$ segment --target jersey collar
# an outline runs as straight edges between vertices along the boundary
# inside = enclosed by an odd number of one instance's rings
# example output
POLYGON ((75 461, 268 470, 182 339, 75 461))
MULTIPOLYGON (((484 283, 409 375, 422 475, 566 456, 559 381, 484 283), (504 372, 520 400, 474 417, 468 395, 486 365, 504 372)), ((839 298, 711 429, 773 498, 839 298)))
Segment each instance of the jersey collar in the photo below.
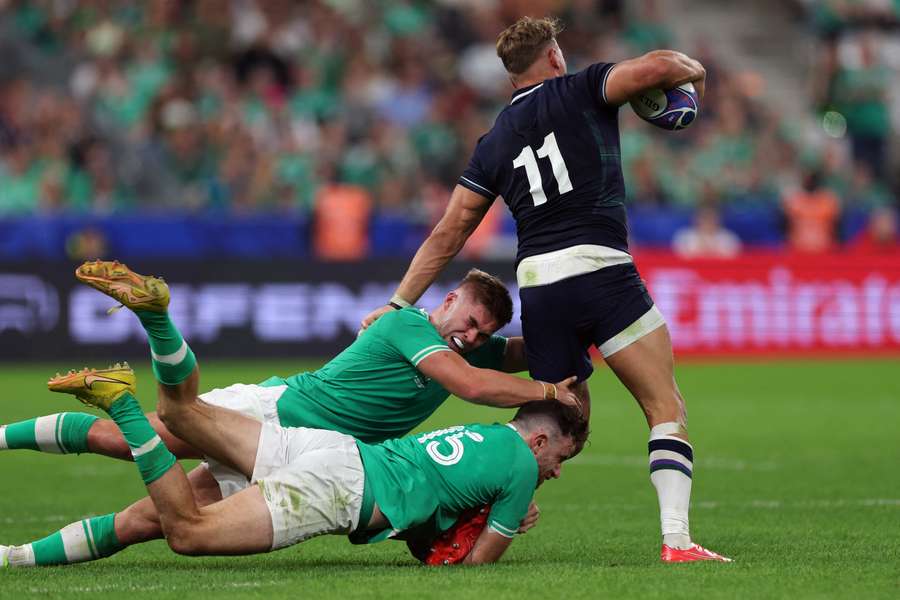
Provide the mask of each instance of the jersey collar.
POLYGON ((512 104, 530 94, 544 85, 544 82, 530 86, 516 90, 511 99, 510 104, 512 104))

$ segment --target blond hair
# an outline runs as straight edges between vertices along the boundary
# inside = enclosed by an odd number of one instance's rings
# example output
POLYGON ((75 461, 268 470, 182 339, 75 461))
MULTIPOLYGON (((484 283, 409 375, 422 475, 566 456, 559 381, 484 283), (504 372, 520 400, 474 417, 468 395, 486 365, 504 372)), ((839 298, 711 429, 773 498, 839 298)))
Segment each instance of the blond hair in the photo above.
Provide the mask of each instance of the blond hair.
POLYGON ((561 22, 553 17, 538 19, 526 16, 521 18, 514 24, 503 31, 497 39, 496 48, 497 54, 507 71, 514 75, 519 75, 526 71, 535 61, 541 52, 563 29, 561 22))

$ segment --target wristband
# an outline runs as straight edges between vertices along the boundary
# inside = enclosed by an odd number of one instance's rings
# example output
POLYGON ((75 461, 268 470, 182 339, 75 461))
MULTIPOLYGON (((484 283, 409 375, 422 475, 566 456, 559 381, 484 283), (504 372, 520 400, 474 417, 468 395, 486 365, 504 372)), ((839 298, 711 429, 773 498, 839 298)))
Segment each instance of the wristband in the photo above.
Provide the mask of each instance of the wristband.
POLYGON ((542 381, 538 381, 542 385, 543 391, 543 401, 551 400, 556 401, 558 398, 556 386, 542 381))
POLYGON ((411 303, 407 301, 398 295, 396 293, 390 300, 388 304, 398 310, 411 306, 411 303))

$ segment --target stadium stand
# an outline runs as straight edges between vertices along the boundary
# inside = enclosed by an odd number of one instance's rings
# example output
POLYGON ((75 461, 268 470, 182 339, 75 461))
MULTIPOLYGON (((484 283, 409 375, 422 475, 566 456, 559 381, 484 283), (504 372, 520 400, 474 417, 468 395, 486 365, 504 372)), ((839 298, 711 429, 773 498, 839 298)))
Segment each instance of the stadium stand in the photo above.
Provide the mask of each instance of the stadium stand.
MULTIPOLYGON (((717 205, 724 227, 736 233, 745 247, 785 245, 788 220, 783 205, 813 175, 839 199, 838 242, 853 240, 865 227, 872 209, 896 206, 896 103, 900 47, 897 2, 764 2, 748 4, 705 35, 665 15, 698 4, 714 16, 714 2, 681 0, 677 2, 352 2, 249 0, 224 4, 215 0, 147 3, 93 0, 75 3, 0 1, 0 36, 7 61, 0 69, 0 231, 0 257, 5 259, 77 257, 101 243, 119 256, 317 256, 336 259, 410 254, 439 214, 475 142, 510 94, 493 46, 496 33, 521 11, 558 14, 569 26, 562 40, 572 72, 597 59, 616 60, 660 46, 672 46, 697 56, 710 72, 702 119, 678 135, 656 131, 622 110, 622 150, 635 243, 639 247, 667 247, 698 206, 717 205), (354 213, 364 224, 348 247, 335 248, 326 217, 336 189, 353 190, 354 213), (738 35, 736 19, 769 10, 787 22, 767 31, 768 55, 748 35, 738 35), (813 49, 813 69, 795 56, 772 62, 771 52, 807 41, 813 49), (146 234, 164 222, 171 235, 165 250, 146 234), (767 59, 739 64, 732 57, 755 54, 767 59), (793 79, 795 94, 786 99, 781 82, 793 79), (778 65, 778 74, 758 70, 763 62, 778 65)), ((509 254, 511 229, 505 212, 469 256, 509 254)))

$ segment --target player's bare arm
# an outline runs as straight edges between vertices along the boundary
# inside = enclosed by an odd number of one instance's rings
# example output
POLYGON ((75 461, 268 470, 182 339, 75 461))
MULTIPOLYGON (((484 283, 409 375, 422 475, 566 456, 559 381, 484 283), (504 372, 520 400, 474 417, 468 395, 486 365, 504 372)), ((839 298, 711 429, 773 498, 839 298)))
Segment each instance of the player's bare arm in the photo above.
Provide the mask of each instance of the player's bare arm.
MULTIPOLYGON (((447 208, 442 218, 416 253, 393 298, 407 305, 415 303, 435 280, 439 274, 450 261, 461 249, 468 238, 480 223, 490 207, 493 201, 462 186, 456 185, 447 208)), ((386 305, 368 314, 361 322, 361 327, 365 329, 384 313, 397 307, 386 305)))
POLYGON ((611 69, 606 82, 605 92, 608 103, 616 105, 623 104, 642 91, 655 88, 668 89, 692 81, 701 99, 703 95, 706 72, 701 63, 680 52, 669 50, 655 50, 641 56, 618 63, 611 69))
POLYGON ((513 540, 494 531, 489 528, 485 528, 476 542, 472 550, 462 564, 473 565, 493 563, 499 560, 513 540))
POLYGON ((503 408, 517 407, 532 401, 557 401, 568 406, 579 406, 579 401, 574 391, 575 380, 574 376, 556 384, 520 378, 498 371, 473 367, 458 354, 453 352, 437 352, 418 363, 418 369, 426 376, 438 382, 451 393, 474 403, 503 408))

